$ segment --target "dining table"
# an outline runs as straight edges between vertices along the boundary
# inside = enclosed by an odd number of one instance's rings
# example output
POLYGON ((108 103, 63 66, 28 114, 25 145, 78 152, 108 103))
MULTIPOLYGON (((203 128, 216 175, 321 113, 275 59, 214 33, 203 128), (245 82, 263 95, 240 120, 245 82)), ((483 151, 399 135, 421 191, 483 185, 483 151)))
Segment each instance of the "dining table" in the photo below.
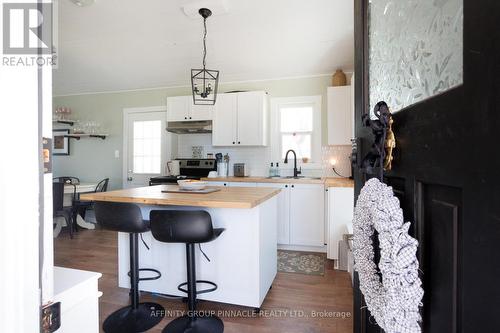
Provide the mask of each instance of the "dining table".
MULTIPOLYGON (((95 191, 97 183, 88 182, 90 183, 81 183, 73 185, 71 184, 66 184, 64 188, 64 194, 63 207, 72 207, 73 195, 76 187, 76 193, 78 197, 81 194, 87 193, 91 193, 95 191)), ((80 227, 91 230, 95 228, 95 224, 87 221, 79 214, 77 214, 76 219, 76 224, 80 227)), ((56 223, 56 227, 54 230, 54 237, 57 237, 62 227, 66 226, 66 222, 64 218, 60 217, 55 218, 56 223)))

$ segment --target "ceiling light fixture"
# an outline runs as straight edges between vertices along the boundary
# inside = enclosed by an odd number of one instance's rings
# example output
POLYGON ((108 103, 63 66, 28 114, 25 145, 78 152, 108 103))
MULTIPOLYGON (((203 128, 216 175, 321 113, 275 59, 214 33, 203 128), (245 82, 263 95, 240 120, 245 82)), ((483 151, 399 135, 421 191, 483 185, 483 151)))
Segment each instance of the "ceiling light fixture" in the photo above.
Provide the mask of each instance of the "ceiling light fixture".
POLYGON ((219 74, 219 70, 210 70, 206 69, 206 55, 207 51, 206 46, 206 37, 207 35, 206 20, 212 13, 209 9, 205 8, 199 9, 199 13, 203 18, 204 29, 203 44, 203 69, 191 69, 191 77, 193 100, 194 105, 215 105, 217 93, 219 74))

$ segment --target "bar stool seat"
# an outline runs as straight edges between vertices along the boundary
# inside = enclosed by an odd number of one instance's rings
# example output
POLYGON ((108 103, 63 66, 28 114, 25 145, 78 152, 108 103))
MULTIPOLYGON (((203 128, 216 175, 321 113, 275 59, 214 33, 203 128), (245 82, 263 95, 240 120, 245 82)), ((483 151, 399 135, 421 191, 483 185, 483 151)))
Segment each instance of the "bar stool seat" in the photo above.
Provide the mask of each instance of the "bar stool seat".
POLYGON ((196 333, 222 333, 224 330, 224 325, 221 319, 216 316, 206 314, 200 315, 196 310, 196 295, 217 290, 218 285, 213 282, 205 280, 196 280, 195 261, 195 244, 206 243, 216 240, 223 232, 224 228, 214 229, 213 227, 211 217, 207 211, 157 210, 150 211, 151 231, 154 238, 160 242, 171 243, 186 243, 187 282, 181 283, 177 289, 188 294, 188 315, 176 318, 172 321, 163 329, 162 333, 179 333, 183 332, 196 333), (198 283, 210 284, 211 288, 197 291, 197 285, 198 283), (187 286, 186 290, 181 287, 187 286))
POLYGON ((139 234, 150 230, 150 224, 148 220, 143 220, 141 210, 137 205, 125 203, 103 202, 95 202, 94 206, 96 219, 99 224, 104 228, 109 230, 129 233, 130 241, 130 273, 131 287, 130 292, 131 304, 116 311, 107 317, 103 324, 103 330, 107 333, 129 333, 144 332, 150 329, 159 323, 163 318, 165 314, 165 309, 159 304, 151 302, 139 302, 139 282, 145 280, 155 280, 160 278, 161 274, 158 270, 150 268, 139 268, 138 255, 138 240, 139 234), (141 278, 139 275, 141 271, 147 271, 156 273, 156 276, 141 278))

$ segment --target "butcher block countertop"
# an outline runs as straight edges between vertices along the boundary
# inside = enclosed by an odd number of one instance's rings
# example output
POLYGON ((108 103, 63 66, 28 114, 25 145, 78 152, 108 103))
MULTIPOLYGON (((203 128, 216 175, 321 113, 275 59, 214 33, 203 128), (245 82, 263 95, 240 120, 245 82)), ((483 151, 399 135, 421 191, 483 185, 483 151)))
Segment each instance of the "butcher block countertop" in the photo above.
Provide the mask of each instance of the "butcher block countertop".
POLYGON ((163 205, 186 206, 213 208, 236 208, 247 209, 255 207, 279 193, 280 189, 265 188, 227 187, 218 187, 220 191, 205 194, 191 193, 162 193, 162 190, 173 189, 177 189, 178 185, 159 185, 152 186, 95 193, 81 194, 80 200, 95 201, 122 202, 151 205, 163 205))
POLYGON ((260 183, 278 183, 311 184, 323 184, 328 187, 354 187, 354 181, 350 179, 340 178, 300 178, 296 179, 292 178, 278 178, 256 177, 219 177, 215 178, 201 178, 206 181, 229 182, 246 182, 253 183, 251 182, 260 183))
POLYGON ((354 180, 345 178, 325 178, 325 186, 328 187, 340 187, 353 188, 354 186, 354 180))

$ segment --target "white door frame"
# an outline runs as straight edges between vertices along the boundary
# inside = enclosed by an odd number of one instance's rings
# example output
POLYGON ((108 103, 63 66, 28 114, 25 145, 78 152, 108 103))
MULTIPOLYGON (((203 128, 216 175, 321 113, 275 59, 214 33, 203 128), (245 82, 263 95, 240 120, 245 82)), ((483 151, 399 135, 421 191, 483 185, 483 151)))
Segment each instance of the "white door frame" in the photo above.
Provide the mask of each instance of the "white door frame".
MULTIPOLYGON (((143 113, 156 112, 167 112, 167 106, 154 106, 150 107, 143 107, 123 108, 123 140, 122 145, 123 143, 122 166, 122 186, 124 189, 127 182, 128 168, 128 130, 127 125, 131 114, 143 113)), ((163 167, 164 161, 168 160, 172 154, 172 147, 174 147, 172 140, 173 139, 171 135, 167 134, 163 143, 167 150, 165 156, 162 155, 162 169, 163 167), (170 141, 172 143, 170 148, 167 144, 170 141)))

